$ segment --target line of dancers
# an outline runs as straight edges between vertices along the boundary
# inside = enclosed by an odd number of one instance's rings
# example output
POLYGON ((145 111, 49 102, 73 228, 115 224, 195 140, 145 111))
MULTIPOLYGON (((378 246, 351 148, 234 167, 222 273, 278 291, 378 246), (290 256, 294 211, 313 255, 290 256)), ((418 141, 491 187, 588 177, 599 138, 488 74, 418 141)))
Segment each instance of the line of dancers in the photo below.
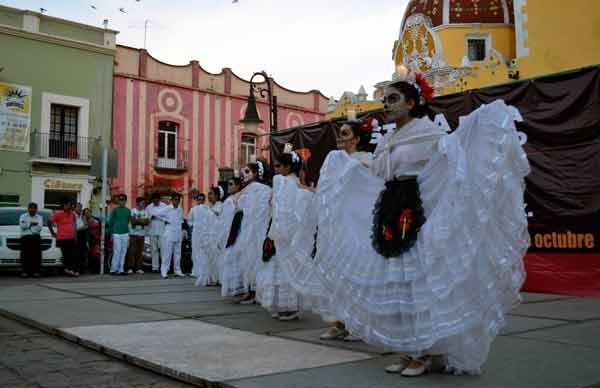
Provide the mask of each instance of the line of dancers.
POLYGON ((524 200, 524 179, 530 169, 514 123, 521 119, 517 110, 498 100, 462 118, 458 129, 449 135, 426 116, 433 92, 422 75, 400 68, 385 88, 384 107, 387 122, 395 122, 395 128, 384 135, 373 153, 368 152, 372 141, 373 121, 346 120, 338 131, 338 150, 329 153, 322 167, 316 188, 304 186, 299 177, 305 161, 288 145, 275 165, 271 185, 266 184, 268 171, 260 160, 243 167, 238 178, 231 179, 223 202, 223 190, 215 186, 210 195, 217 197, 212 206, 198 205, 189 212, 193 229, 194 273, 198 287, 220 284, 222 297, 236 297, 240 304, 260 303, 276 320, 285 321, 301 319, 301 311, 313 311, 332 325, 320 338, 324 340, 360 340, 399 353, 398 362, 385 368, 387 372, 416 377, 431 370, 435 360, 451 373, 480 374, 493 340, 505 323, 505 313, 520 302, 519 290, 524 280, 523 257, 529 245, 524 200))

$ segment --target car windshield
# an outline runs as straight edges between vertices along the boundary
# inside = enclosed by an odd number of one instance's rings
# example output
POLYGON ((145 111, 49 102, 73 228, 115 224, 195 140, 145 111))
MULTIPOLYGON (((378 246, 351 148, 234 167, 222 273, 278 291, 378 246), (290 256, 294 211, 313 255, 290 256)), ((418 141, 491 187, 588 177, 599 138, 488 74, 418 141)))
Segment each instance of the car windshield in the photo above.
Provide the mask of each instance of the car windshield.
MULTIPOLYGON (((27 209, 0 209, 0 226, 14 226, 19 224, 19 217, 23 214, 27 212, 27 209)), ((42 216, 44 222, 44 226, 47 226, 47 219, 51 216, 51 212, 47 210, 39 210, 38 214, 42 216)))

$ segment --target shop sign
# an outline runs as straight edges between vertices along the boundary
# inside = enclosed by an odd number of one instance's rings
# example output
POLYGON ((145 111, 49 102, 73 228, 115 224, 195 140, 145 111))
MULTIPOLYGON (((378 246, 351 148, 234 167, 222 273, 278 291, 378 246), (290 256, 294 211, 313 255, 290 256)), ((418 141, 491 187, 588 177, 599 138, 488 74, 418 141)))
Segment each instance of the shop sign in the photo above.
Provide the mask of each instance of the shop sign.
POLYGON ((57 179, 45 179, 43 184, 46 189, 59 190, 71 190, 80 191, 82 188, 82 183, 77 183, 67 182, 57 179))

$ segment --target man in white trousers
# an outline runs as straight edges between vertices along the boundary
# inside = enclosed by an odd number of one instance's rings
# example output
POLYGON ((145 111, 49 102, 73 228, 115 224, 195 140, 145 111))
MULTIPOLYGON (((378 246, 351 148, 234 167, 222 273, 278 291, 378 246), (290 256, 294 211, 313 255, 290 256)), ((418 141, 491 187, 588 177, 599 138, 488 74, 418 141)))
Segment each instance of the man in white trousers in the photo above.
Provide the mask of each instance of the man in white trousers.
POLYGON ((125 205, 128 197, 124 194, 120 194, 117 196, 118 206, 113 209, 110 215, 108 224, 110 232, 112 236, 113 252, 110 271, 111 275, 125 275, 124 266, 125 257, 127 253, 129 237, 129 229, 131 218, 131 211, 125 205))
POLYGON ((147 232, 150 241, 152 258, 152 272, 160 272, 160 263, 161 263, 159 250, 161 245, 161 240, 164 233, 165 225, 163 221, 156 216, 168 206, 161 201, 159 193, 153 193, 151 199, 151 203, 145 208, 146 216, 152 220, 147 232))
POLYGON ((175 193, 171 197, 171 204, 163 209, 158 216, 165 224, 165 228, 161 247, 162 251, 161 276, 162 279, 167 279, 172 258, 173 259, 174 273, 176 277, 185 277, 181 270, 181 247, 183 235, 182 227, 184 219, 182 210, 179 206, 181 198, 179 194, 175 193))

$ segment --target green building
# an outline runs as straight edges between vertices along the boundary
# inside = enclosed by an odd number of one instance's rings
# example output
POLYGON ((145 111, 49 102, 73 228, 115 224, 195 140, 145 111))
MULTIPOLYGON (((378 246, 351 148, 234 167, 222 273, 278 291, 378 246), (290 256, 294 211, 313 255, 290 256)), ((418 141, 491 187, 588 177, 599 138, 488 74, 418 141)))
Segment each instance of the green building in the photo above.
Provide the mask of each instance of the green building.
POLYGON ((37 202, 39 206, 54 209, 65 196, 93 207, 96 202, 99 183, 96 177, 91 176, 92 150, 100 144, 111 146, 113 73, 116 45, 116 31, 96 27, 56 18, 35 12, 0 6, 0 206, 24 206, 31 201, 37 202))

